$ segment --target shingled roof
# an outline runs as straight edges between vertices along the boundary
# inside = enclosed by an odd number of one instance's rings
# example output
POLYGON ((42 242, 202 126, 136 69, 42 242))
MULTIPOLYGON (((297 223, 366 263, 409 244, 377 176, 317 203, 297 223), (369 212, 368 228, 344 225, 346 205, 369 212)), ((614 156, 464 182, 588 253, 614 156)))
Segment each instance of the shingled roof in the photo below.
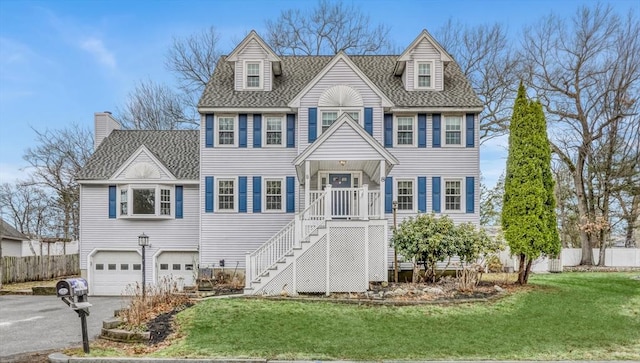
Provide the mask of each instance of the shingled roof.
MULTIPOLYGON (((288 107, 288 103, 330 62, 333 56, 281 56, 282 66, 282 75, 274 78, 273 86, 271 91, 234 91, 234 85, 233 62, 227 62, 223 55, 218 63, 214 72, 205 89, 199 103, 199 107, 223 107, 227 108, 266 107, 288 107)), ((396 107, 482 107, 482 103, 476 95, 465 76, 455 62, 447 63, 444 74, 444 91, 406 91, 400 77, 393 74, 398 55, 361 56, 351 55, 349 59, 393 102, 396 107)))
POLYGON ((29 240, 29 237, 20 232, 15 228, 11 225, 0 218, 0 222, 1 227, 0 232, 0 239, 9 239, 13 240, 22 241, 29 240))
POLYGON ((114 130, 100 145, 77 177, 78 180, 105 180, 110 178, 127 160, 134 153, 143 145, 178 179, 185 180, 197 180, 199 176, 199 131, 195 130, 114 130))

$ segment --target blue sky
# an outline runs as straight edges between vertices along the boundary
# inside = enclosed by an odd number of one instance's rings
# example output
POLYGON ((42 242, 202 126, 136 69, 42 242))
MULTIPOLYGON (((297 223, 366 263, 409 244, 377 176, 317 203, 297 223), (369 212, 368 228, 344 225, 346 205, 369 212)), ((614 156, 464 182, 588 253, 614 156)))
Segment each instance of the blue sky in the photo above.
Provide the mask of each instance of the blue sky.
MULTIPOLYGON (((125 102, 126 97, 138 80, 147 79, 174 84, 174 77, 164 69, 165 55, 174 37, 184 37, 213 25, 221 35, 221 50, 227 53, 251 28, 262 34, 265 20, 276 18, 282 9, 313 7, 316 1, 173 1, 169 0, 143 1, 96 0, 92 1, 69 0, 53 1, 0 0, 0 182, 14 182, 16 178, 24 177, 26 163, 22 157, 26 148, 34 146, 35 134, 34 130, 59 129, 76 125, 93 128, 93 112, 114 110, 125 102)), ((551 12, 563 17, 570 17, 581 4, 596 5, 595 1, 580 0, 494 1, 409 1, 355 0, 350 2, 370 15, 373 23, 381 22, 391 27, 391 38, 396 45, 404 48, 425 28, 433 32, 450 18, 472 25, 499 22, 506 25, 514 39, 524 26, 551 12)), ((493 184, 504 167, 506 138, 495 140, 482 147, 481 168, 488 184, 493 184)), ((622 14, 632 8, 640 12, 637 1, 620 0, 610 3, 622 14)))

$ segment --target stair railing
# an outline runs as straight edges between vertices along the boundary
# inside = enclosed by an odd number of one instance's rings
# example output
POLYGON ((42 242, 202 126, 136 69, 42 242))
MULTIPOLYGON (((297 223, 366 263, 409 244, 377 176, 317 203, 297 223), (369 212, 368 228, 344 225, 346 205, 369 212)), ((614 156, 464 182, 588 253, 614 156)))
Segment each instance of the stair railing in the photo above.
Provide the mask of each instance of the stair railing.
POLYGON ((246 258, 245 279, 245 288, 251 288, 251 282, 255 280, 288 254, 292 251, 294 247, 299 247, 301 241, 309 237, 323 222, 325 217, 324 213, 325 197, 327 193, 325 192, 315 200, 303 211, 297 214, 296 217, 275 234, 261 246, 253 252, 247 252, 246 258))

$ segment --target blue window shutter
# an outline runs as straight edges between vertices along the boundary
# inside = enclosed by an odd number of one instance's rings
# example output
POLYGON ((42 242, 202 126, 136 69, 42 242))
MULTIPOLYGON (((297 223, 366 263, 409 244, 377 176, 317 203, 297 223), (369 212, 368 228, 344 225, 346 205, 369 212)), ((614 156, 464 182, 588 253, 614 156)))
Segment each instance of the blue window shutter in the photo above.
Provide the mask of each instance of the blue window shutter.
POLYGON ((475 196, 475 178, 473 177, 466 177, 466 213, 474 213, 475 207, 474 208, 475 196))
POLYGON ((426 148, 426 134, 427 136, 426 125, 427 119, 426 114, 418 114, 418 147, 421 148, 426 148))
POLYGON ((245 176, 239 176, 238 179, 239 196, 238 201, 238 212, 242 213, 246 213, 247 211, 247 177, 245 176))
POLYGON ((205 117, 205 135, 206 139, 205 146, 209 148, 214 146, 214 115, 212 114, 207 114, 205 117))
POLYGON ((238 125, 239 133, 239 145, 237 145, 241 148, 246 148, 247 146, 247 114, 239 114, 239 127, 238 125))
POLYGON ((418 177, 418 212, 421 213, 425 213, 426 211, 426 177, 418 177))
POLYGON ((287 176, 289 177, 286 177, 286 212, 289 213, 293 213, 295 210, 295 177, 291 176, 287 176))
POLYGON ((435 148, 437 147, 441 147, 441 115, 439 114, 432 114, 433 141, 433 145, 431 145, 435 148))
POLYGON ((393 178, 391 177, 386 177, 385 182, 385 213, 391 213, 393 212, 392 208, 393 198, 393 178))
POLYGON ((364 127, 367 132, 371 135, 373 135, 373 108, 364 108, 364 127))
POLYGON ((387 148, 392 148, 393 146, 393 115, 391 114, 384 114, 384 146, 387 148))
POLYGON ((108 198, 109 212, 108 214, 109 218, 116 218, 116 186, 109 186, 108 193, 108 198))
POLYGON ((286 123, 287 131, 287 138, 286 147, 289 148, 294 148, 295 146, 295 114, 287 114, 286 119, 287 125, 286 123))
POLYGON ((473 114, 466 114, 466 147, 472 148, 474 145, 475 140, 474 139, 475 115, 473 114))
POLYGON ((205 178, 205 212, 213 212, 214 210, 214 179, 212 176, 208 176, 206 177, 205 178))
POLYGON ((183 218, 183 186, 176 186, 175 189, 175 218, 179 219, 183 218))
POLYGON ((253 147, 256 148, 260 148, 261 146, 261 138, 262 134, 261 127, 262 122, 261 121, 261 114, 253 114, 253 147))
POLYGON ((308 143, 312 143, 316 140, 317 136, 317 108, 309 108, 308 111, 308 143))
POLYGON ((253 213, 260 213, 261 211, 261 177, 259 176, 254 176, 253 179, 253 213))
POLYGON ((441 178, 439 177, 433 177, 432 180, 432 211, 436 213, 440 213, 441 209, 441 203, 440 190, 441 192, 440 184, 441 178))

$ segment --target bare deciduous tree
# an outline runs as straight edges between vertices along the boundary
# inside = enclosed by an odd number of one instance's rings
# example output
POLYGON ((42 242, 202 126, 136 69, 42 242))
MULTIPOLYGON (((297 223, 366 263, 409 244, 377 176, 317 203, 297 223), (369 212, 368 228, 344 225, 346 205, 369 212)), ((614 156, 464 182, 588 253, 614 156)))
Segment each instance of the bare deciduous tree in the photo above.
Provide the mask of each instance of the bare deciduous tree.
POLYGON ((391 45, 389 39, 389 27, 382 24, 372 25, 369 16, 363 13, 357 8, 352 5, 348 6, 341 2, 332 2, 328 0, 320 0, 316 7, 308 11, 297 9, 283 10, 278 18, 266 21, 267 34, 265 39, 277 54, 308 55, 336 54, 341 51, 350 54, 356 54, 360 55, 381 53, 390 49, 391 45))
POLYGON ((220 35, 213 26, 184 38, 174 38, 171 46, 167 54, 165 65, 168 70, 174 73, 178 80, 180 88, 187 94, 199 97, 204 89, 214 70, 217 62, 221 55, 219 48, 220 35))
POLYGON ((60 230, 57 237, 68 239, 74 239, 78 237, 79 227, 79 187, 75 179, 78 173, 85 164, 93 151, 93 133, 88 129, 74 124, 67 128, 58 130, 35 130, 37 146, 26 150, 24 158, 33 168, 30 181, 26 182, 27 185, 38 185, 50 188, 55 195, 52 205, 61 211, 62 219, 59 224, 60 230))
POLYGON ((594 145, 606 135, 614 123, 632 116, 638 110, 633 105, 637 102, 640 77, 640 25, 633 12, 624 18, 615 13, 611 7, 598 4, 592 8, 584 7, 579 9, 569 24, 564 20, 551 15, 544 18, 537 24, 525 30, 521 56, 527 63, 524 70, 539 99, 543 104, 550 120, 556 123, 552 128, 552 147, 559 160, 564 163, 572 174, 581 226, 580 237, 582 249, 582 264, 589 265, 593 264, 592 248, 605 243, 600 228, 607 225, 609 216, 608 211, 598 211, 599 188, 604 185, 597 184, 594 172, 596 166, 602 159, 595 156, 594 145))
POLYGON ((158 84, 150 80, 138 82, 133 91, 129 93, 127 102, 124 107, 118 107, 116 112, 118 119, 124 128, 129 129, 170 130, 186 128, 197 128, 199 120, 195 113, 195 108, 191 107, 189 100, 185 95, 176 93, 167 86, 163 84, 158 84))
POLYGON ((508 39, 506 29, 500 24, 471 26, 450 20, 436 32, 436 37, 441 44, 454 58, 484 104, 484 108, 480 116, 480 131, 481 143, 491 138, 507 134, 513 104, 517 90, 518 78, 516 57, 508 39))
POLYGON ((14 184, 5 183, 0 186, 0 207, 4 216, 6 216, 6 220, 16 227, 21 233, 34 238, 55 235, 57 231, 57 222, 61 219, 59 213, 59 209, 55 207, 55 202, 43 189, 38 186, 23 182, 17 182, 14 184))

